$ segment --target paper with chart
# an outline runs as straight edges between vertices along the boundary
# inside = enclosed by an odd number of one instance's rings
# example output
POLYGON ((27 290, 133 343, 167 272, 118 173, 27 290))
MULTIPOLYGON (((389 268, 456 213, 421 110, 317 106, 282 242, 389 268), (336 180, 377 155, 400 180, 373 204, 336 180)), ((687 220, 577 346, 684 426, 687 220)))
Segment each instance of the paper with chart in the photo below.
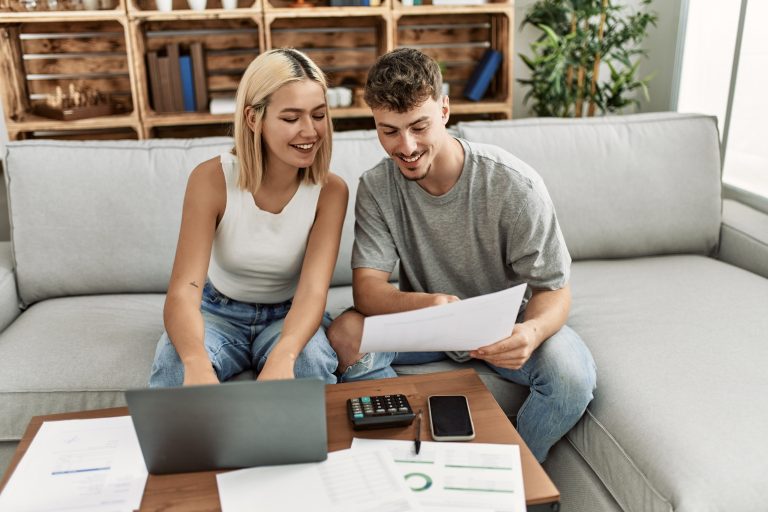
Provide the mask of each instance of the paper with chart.
POLYGON ((344 450, 328 453, 328 460, 321 462, 250 468, 216 475, 222 512, 239 512, 245 510, 278 510, 284 512, 417 512, 422 510, 405 485, 389 454, 383 450, 373 450, 362 453, 344 450))
POLYGON ((148 474, 140 449, 133 424, 129 416, 122 417, 44 422, 7 484, 0 498, 0 510, 11 510, 19 512, 57 511, 74 510, 80 511, 119 512, 139 509, 148 474))
POLYGON ((519 446, 498 444, 466 443, 422 442, 419 455, 415 454, 413 441, 365 439, 353 438, 351 451, 356 452, 384 449, 388 451, 412 492, 425 511, 455 511, 522 512, 526 510, 519 446))
POLYGON ((365 318, 360 352, 469 351, 501 340, 511 335, 527 284, 522 284, 509 289, 448 304, 400 313, 373 316, 365 318))

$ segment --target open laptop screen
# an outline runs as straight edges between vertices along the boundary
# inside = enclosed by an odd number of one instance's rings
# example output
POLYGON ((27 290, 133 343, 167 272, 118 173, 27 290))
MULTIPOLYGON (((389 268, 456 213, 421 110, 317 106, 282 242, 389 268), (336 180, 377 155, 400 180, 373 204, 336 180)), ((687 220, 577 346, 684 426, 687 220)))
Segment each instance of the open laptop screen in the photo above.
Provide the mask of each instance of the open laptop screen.
POLYGON ((320 461, 327 458, 327 438, 324 383, 314 378, 272 381, 241 381, 212 385, 172 388, 127 390, 125 396, 148 470, 154 474, 186 472, 320 461))

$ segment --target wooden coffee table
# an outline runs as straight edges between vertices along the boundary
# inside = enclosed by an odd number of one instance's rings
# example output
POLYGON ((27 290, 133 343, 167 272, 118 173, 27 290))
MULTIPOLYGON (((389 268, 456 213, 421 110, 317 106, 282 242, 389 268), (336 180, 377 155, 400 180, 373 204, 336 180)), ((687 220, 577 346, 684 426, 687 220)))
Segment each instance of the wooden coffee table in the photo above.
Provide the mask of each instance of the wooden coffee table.
MULTIPOLYGON (((326 386, 326 404, 328 420, 328 449, 334 451, 349 448, 353 437, 413 440, 413 426, 365 431, 354 431, 347 417, 346 400, 358 396, 402 393, 406 395, 413 409, 427 411, 426 398, 433 394, 462 394, 468 397, 476 434, 473 442, 511 444, 519 444, 528 510, 559 510, 559 492, 473 369, 455 371, 333 385, 326 386)), ((182 511, 187 512, 220 511, 220 503, 215 476, 218 471, 168 475, 149 475, 141 507, 141 511, 182 511)), ((43 421, 51 421, 128 415, 127 407, 33 417, 20 442, 0 487, 2 489, 28 448, 43 421)), ((431 440, 427 418, 421 424, 421 436, 423 440, 431 440)))

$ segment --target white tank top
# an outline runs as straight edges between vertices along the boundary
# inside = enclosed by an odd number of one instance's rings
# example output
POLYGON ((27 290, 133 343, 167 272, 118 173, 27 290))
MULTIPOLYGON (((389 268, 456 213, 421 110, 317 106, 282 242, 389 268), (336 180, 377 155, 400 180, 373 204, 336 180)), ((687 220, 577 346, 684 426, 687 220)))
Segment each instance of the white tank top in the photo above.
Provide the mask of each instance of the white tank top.
POLYGON ((322 186, 301 183, 295 194, 281 212, 276 214, 261 210, 256 204, 251 193, 236 186, 240 163, 235 155, 221 154, 221 163, 226 182, 227 195, 225 211, 216 230, 208 273, 208 277, 215 288, 228 297, 242 302, 272 304, 286 301, 294 296, 298 282, 310 231, 315 219, 317 203, 322 186))

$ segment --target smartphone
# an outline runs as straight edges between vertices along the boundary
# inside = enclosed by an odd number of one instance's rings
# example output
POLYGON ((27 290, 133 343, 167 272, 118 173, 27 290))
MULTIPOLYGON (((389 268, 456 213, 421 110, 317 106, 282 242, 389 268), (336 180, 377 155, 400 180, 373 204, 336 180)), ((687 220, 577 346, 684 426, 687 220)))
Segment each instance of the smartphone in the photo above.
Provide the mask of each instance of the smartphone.
POLYGON ((432 438, 436 441, 461 441, 474 439, 475 433, 466 396, 460 395, 434 395, 428 397, 428 405, 432 438))

